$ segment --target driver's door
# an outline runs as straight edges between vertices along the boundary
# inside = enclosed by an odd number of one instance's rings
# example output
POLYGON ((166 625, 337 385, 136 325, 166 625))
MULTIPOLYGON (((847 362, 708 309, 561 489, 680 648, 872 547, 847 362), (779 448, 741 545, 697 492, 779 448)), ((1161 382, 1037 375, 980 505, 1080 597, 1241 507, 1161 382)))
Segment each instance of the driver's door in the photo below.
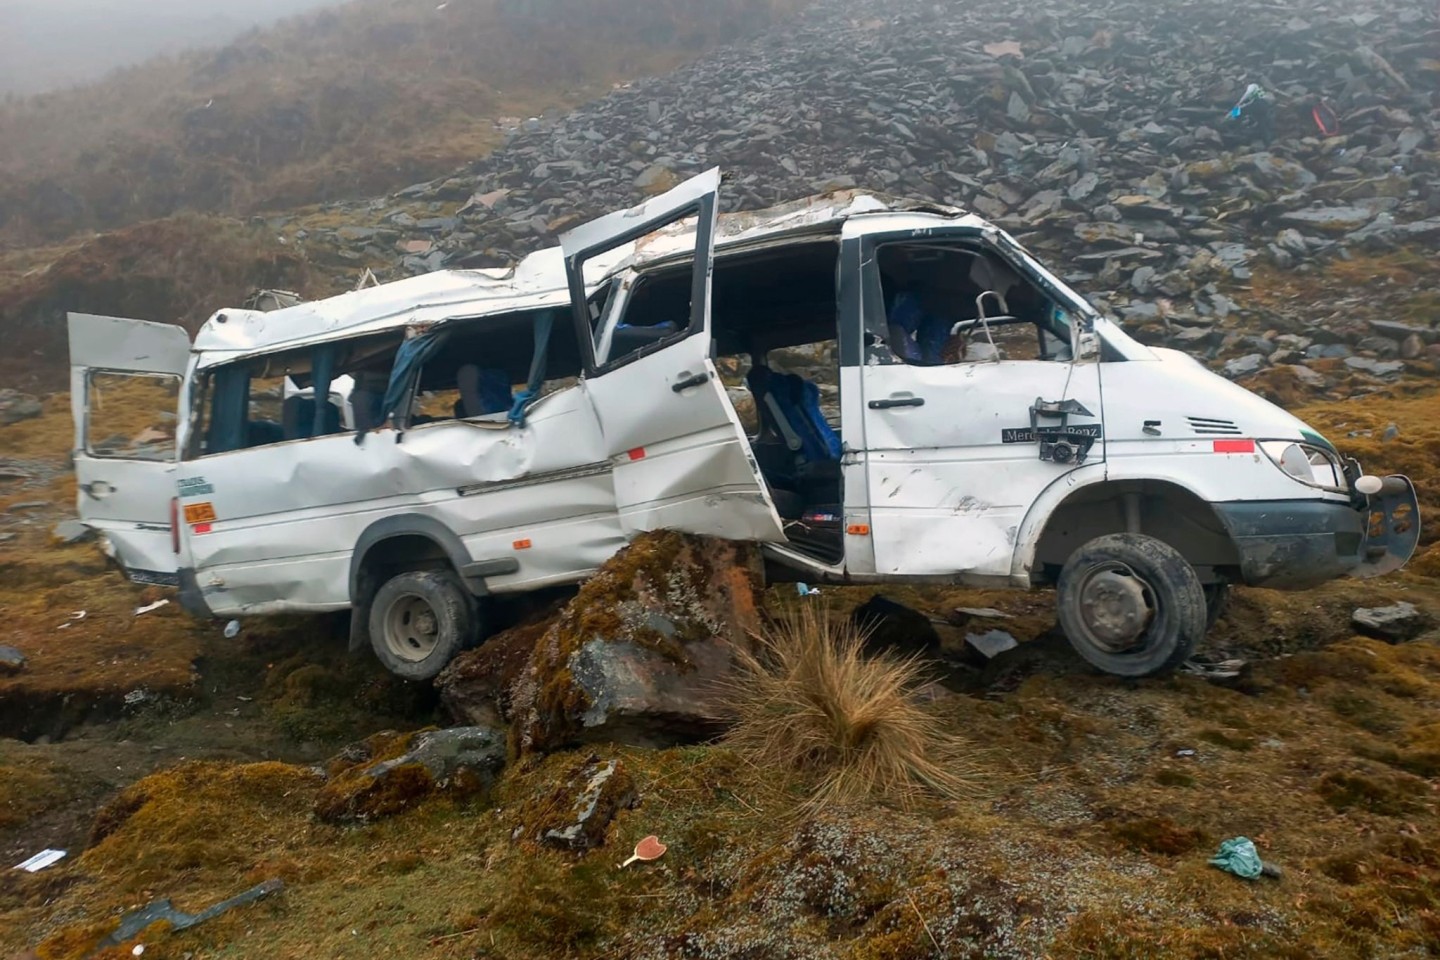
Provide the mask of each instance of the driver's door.
MULTIPOLYGON (((1104 443, 1101 426, 1100 366, 1093 358, 1075 363, 1057 350, 1044 359, 994 359, 999 354, 974 349, 983 359, 932 366, 910 365, 878 346, 860 369, 864 439, 863 459, 869 499, 875 569, 878 574, 957 577, 985 581, 1010 577, 1017 531, 1040 492, 1079 470, 1104 470, 1104 443)), ((889 238, 862 237, 861 307, 865 328, 882 335, 888 324, 875 247, 889 238)), ((954 242, 992 253, 996 250, 979 232, 954 242)), ((971 333, 971 345, 989 345, 984 329, 971 333)), ((925 244, 945 243, 944 237, 926 236, 925 244)))
MULTIPOLYGON (((719 173, 712 169, 633 209, 610 214, 565 234, 562 241, 574 315, 586 363, 585 387, 597 415, 607 456, 611 457, 619 521, 627 537, 643 531, 667 529, 739 540, 783 541, 783 528, 763 482, 746 437, 711 358, 711 284, 719 173), (592 320, 585 265, 632 243, 670 227, 663 237, 681 236, 684 222, 694 222, 694 258, 687 268, 626 273, 614 279, 601 316, 592 320)), ((591 264, 596 275, 604 264, 591 264)))
POLYGON ((68 317, 72 411, 75 427, 74 458, 79 519, 102 535, 109 551, 134 581, 160 583, 175 583, 177 562, 172 533, 172 502, 175 498, 176 434, 180 388, 191 355, 188 334, 178 326, 71 312, 68 317))

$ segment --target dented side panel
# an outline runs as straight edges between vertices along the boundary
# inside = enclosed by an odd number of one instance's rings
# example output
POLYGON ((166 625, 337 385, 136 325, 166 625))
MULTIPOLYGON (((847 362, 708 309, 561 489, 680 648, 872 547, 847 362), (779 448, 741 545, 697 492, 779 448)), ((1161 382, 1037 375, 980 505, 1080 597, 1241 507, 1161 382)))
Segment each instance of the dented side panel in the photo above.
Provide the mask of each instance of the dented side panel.
POLYGON ((349 433, 196 458, 181 465, 182 506, 208 505, 214 519, 186 524, 185 539, 205 601, 217 615, 345 608, 348 604, 351 551, 372 522, 394 515, 430 516, 458 537, 475 560, 515 557, 519 571, 487 582, 498 593, 584 576, 623 544, 609 471, 597 422, 581 387, 572 387, 545 398, 532 407, 525 427, 491 429, 458 420, 421 425, 401 435, 391 428, 370 432, 359 445, 349 433))

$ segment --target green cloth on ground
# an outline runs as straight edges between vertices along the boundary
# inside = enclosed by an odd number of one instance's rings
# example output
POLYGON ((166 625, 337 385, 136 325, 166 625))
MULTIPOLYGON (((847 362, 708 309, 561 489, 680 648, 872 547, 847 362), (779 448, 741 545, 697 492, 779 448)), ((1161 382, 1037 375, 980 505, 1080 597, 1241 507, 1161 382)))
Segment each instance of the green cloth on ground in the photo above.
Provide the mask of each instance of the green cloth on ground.
POLYGON ((1260 877, 1262 870, 1262 862, 1254 843, 1246 837, 1236 837, 1222 842, 1217 854, 1209 860, 1210 864, 1243 878, 1252 880, 1260 877))

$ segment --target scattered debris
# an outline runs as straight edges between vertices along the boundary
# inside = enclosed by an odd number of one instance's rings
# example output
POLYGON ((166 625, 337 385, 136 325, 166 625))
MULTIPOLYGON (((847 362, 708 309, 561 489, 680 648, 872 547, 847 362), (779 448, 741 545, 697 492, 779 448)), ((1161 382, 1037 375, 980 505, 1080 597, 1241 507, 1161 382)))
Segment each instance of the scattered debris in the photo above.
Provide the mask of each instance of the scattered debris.
POLYGON ((239 621, 233 619, 227 622, 223 630, 223 636, 227 639, 233 639, 239 635, 241 627, 239 621))
POLYGON ((32 873, 50 867, 62 859, 67 855, 67 851, 55 849, 46 849, 15 865, 14 869, 24 870, 32 873))
POLYGON ((820 594, 819 588, 814 588, 803 582, 797 582, 796 586, 798 595, 803 596, 808 596, 820 594))
POLYGON ((168 898, 157 900, 138 910, 125 914, 116 929, 97 944, 98 948, 116 947, 135 936, 157 921, 167 921, 173 930, 184 930, 212 919, 236 907, 249 904, 284 890, 284 882, 277 878, 269 880, 226 900, 220 902, 196 914, 189 914, 176 910, 168 898))
POLYGON ((906 654, 915 653, 933 654, 941 647, 941 639, 936 629, 937 623, 923 613, 880 594, 875 594, 852 611, 851 619, 866 638, 867 646, 877 649, 892 649, 906 654))
POLYGON ((632 855, 619 865, 622 869, 637 861, 648 862, 659 858, 667 851, 668 847, 653 834, 640 840, 636 845, 632 855))
POLYGON ((52 536, 64 544, 73 544, 87 541, 94 538, 95 532, 92 528, 82 523, 78 520, 71 519, 62 521, 56 524, 52 531, 52 536))
POLYGON ((997 656, 1018 647, 1018 642, 1014 636, 1004 630, 988 630, 983 634, 967 633, 965 637, 965 651, 967 659, 982 666, 997 656))
POLYGON ((1209 860, 1210 864, 1244 879, 1252 880, 1264 875, 1278 880, 1283 873, 1279 867, 1265 862, 1261 859, 1253 841, 1245 837, 1235 837, 1222 842, 1216 855, 1209 860))
POLYGON ((135 615, 138 616, 153 611, 169 604, 169 599, 162 599, 149 604, 136 608, 135 615))
POLYGON ((951 621, 957 625, 964 625, 970 618, 991 619, 1013 619, 1012 615, 993 608, 956 607, 952 612, 951 621))
POLYGON ((1254 844, 1249 838, 1237 837, 1222 842, 1216 855, 1209 860, 1210 864, 1245 879, 1256 879, 1261 875, 1262 861, 1254 844))
POLYGON ((1359 608, 1352 613, 1352 627, 1361 634, 1392 643, 1400 643, 1414 639, 1433 625, 1432 618, 1409 602, 1402 601, 1385 607, 1359 608))
POLYGON ((23 652, 12 646, 0 645, 0 674, 16 674, 25 669, 28 659, 23 652))

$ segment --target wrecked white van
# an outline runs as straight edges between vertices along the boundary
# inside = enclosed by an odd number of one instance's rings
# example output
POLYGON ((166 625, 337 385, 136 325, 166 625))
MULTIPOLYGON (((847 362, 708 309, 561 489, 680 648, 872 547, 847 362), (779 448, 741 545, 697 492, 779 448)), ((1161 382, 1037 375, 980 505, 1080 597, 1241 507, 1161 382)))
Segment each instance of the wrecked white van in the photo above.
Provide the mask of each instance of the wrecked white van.
POLYGON ((638 533, 662 528, 763 543, 773 575, 817 582, 929 581, 1057 587, 1059 620, 1078 651, 1102 670, 1135 677, 1170 669, 1192 654, 1229 583, 1304 589, 1340 575, 1371 576, 1400 568, 1420 536, 1416 491, 1405 477, 1372 478, 1301 421, 1176 352, 1137 344, 990 223, 958 210, 847 193, 717 219, 718 172, 708 172, 641 206, 588 223, 509 270, 445 271, 269 312, 221 310, 190 341, 178 326, 73 314, 70 335, 80 512, 134 579, 177 583, 186 608, 205 617, 351 609, 352 637, 402 677, 427 678, 485 632, 489 598, 582 580, 638 533), (134 437, 95 428, 125 382, 177 399, 177 418, 134 437))

